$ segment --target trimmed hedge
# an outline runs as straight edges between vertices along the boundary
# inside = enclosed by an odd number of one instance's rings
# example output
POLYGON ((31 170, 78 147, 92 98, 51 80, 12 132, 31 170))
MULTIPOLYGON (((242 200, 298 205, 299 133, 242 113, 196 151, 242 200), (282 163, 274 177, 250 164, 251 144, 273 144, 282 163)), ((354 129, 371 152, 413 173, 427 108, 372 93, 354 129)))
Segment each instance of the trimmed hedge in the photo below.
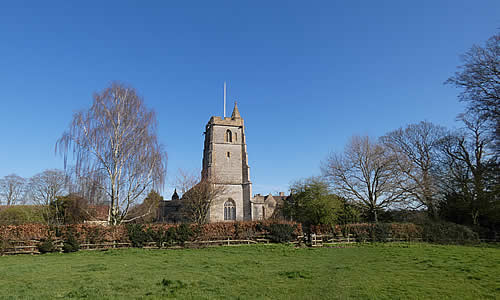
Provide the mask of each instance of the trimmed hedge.
MULTIPOLYGON (((203 225, 185 224, 180 225, 166 224, 151 224, 147 225, 137 224, 114 226, 92 225, 87 224, 67 225, 53 227, 41 224, 32 224, 0 226, 0 245, 3 249, 12 241, 46 241, 56 237, 64 241, 66 252, 78 251, 80 244, 91 244, 120 242, 131 243, 135 247, 142 247, 149 242, 155 242, 159 247, 173 245, 182 245, 188 241, 208 241, 228 239, 239 240, 254 239, 260 237, 266 237, 275 242, 289 242, 295 240, 303 234, 301 224, 284 221, 268 221, 232 222, 211 223, 203 225)), ((479 242, 477 234, 469 228, 464 226, 445 222, 429 222, 421 224, 401 223, 379 223, 375 224, 367 223, 327 226, 312 226, 308 228, 308 233, 323 234, 329 234, 340 237, 352 236, 357 242, 384 242, 398 240, 412 241, 419 240, 433 243, 450 244, 466 244, 479 242)))
POLYGON ((410 241, 419 240, 432 243, 447 244, 471 244, 480 242, 478 236, 472 229, 465 226, 447 222, 425 222, 420 224, 406 223, 366 223, 329 226, 311 226, 310 231, 316 234, 331 234, 338 237, 350 235, 354 237, 357 242, 385 242, 393 240, 401 240, 410 241))
MULTIPOLYGON (((249 222, 230 222, 212 223, 203 225, 185 224, 178 225, 168 224, 150 224, 146 225, 138 224, 111 226, 88 224, 49 226, 42 224, 0 225, 0 242, 46 240, 56 237, 66 242, 69 252, 71 245, 109 243, 116 242, 131 243, 136 247, 141 247, 148 242, 155 242, 159 245, 183 244, 187 241, 205 241, 227 239, 253 239, 257 237, 276 236, 275 228, 268 227, 273 224, 281 224, 285 227, 293 229, 291 234, 294 238, 302 234, 302 228, 300 224, 284 221, 253 221, 249 222)), ((281 241, 282 238, 275 238, 281 241)), ((283 240, 290 240, 289 237, 283 240)))
POLYGON ((271 241, 278 243, 287 243, 292 241, 296 239, 298 235, 294 234, 294 233, 296 229, 296 225, 284 224, 269 224, 269 225, 262 227, 268 232, 268 236, 271 241))

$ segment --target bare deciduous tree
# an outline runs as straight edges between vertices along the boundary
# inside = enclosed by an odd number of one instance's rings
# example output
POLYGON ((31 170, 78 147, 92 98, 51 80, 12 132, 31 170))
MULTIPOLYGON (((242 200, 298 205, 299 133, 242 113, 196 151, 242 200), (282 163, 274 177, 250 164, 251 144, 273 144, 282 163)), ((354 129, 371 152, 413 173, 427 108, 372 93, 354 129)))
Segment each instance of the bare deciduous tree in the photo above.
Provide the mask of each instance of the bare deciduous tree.
POLYGON ((91 174, 81 174, 77 177, 75 173, 74 168, 68 168, 67 174, 69 177, 70 184, 69 187, 69 192, 75 194, 79 195, 87 201, 89 205, 104 205, 107 201, 107 196, 106 192, 103 187, 105 186, 104 184, 106 176, 102 172, 100 173, 96 171, 91 174))
POLYGON ((447 135, 441 142, 441 146, 446 156, 445 167, 443 179, 443 187, 445 192, 450 193, 459 193, 464 196, 468 203, 471 219, 473 225, 479 225, 479 218, 489 209, 494 206, 492 201, 498 201, 498 177, 494 154, 488 151, 489 144, 493 142, 485 124, 486 119, 475 115, 461 115, 460 118, 463 122, 465 126, 464 130, 447 135))
POLYGON ((466 54, 462 56, 463 65, 459 67, 460 71, 446 81, 447 84, 451 84, 463 89, 460 95, 462 101, 468 102, 469 106, 469 112, 477 115, 492 125, 489 131, 494 132, 498 151, 500 147, 500 33, 498 33, 487 40, 484 47, 474 45, 466 54))
POLYGON ((33 176, 29 181, 28 186, 28 194, 34 203, 43 207, 44 216, 48 223, 53 224, 60 224, 62 220, 58 220, 59 212, 58 202, 56 200, 58 196, 63 196, 66 192, 67 181, 66 174, 61 170, 53 169, 51 170, 46 170, 33 176), (51 214, 50 209, 50 205, 55 205, 56 214, 51 214))
POLYGON ((433 124, 429 122, 421 122, 417 124, 411 124, 404 128, 400 128, 387 134, 380 139, 384 144, 393 154, 396 159, 395 165, 398 169, 398 173, 405 177, 403 184, 400 188, 417 200, 417 208, 425 205, 431 218, 438 218, 437 208, 436 206, 438 199, 437 195, 439 191, 438 186, 438 179, 435 173, 435 167, 440 150, 439 144, 444 134, 444 128, 433 124))
POLYGON ((66 163, 70 150, 75 158, 75 173, 78 178, 83 175, 94 178, 95 174, 105 174, 105 178, 99 183, 107 195, 110 202, 109 223, 114 225, 126 222, 129 209, 144 193, 152 188, 158 190, 163 187, 166 170, 166 153, 158 142, 156 132, 157 124, 155 114, 152 110, 148 110, 134 89, 119 83, 114 83, 100 93, 93 94, 94 102, 89 110, 75 113, 69 128, 56 143, 56 150, 63 154, 66 163))
POLYGON ((199 171, 195 170, 189 170, 181 169, 179 168, 177 172, 175 183, 177 190, 179 190, 182 195, 192 188, 194 186, 200 181, 199 171))
POLYGON ((340 154, 331 154, 323 164, 322 169, 323 174, 331 181, 336 192, 361 208, 368 211, 372 215, 375 222, 379 221, 377 211, 403 201, 405 194, 400 188, 402 184, 397 168, 395 168, 395 160, 382 145, 371 140, 367 137, 362 137, 354 136, 346 147, 344 153, 340 154))
POLYGON ((199 224, 207 223, 211 207, 214 201, 226 193, 226 189, 224 185, 215 184, 217 181, 212 175, 211 178, 203 178, 200 180, 199 176, 193 175, 192 173, 181 170, 179 170, 179 174, 177 180, 177 185, 182 193, 183 191, 182 200, 182 209, 184 217, 190 221, 199 224))
POLYGON ((6 205, 13 205, 17 203, 22 200, 25 191, 26 181, 24 178, 19 176, 15 174, 11 174, 3 177, 0 181, 0 195, 4 200, 6 205))

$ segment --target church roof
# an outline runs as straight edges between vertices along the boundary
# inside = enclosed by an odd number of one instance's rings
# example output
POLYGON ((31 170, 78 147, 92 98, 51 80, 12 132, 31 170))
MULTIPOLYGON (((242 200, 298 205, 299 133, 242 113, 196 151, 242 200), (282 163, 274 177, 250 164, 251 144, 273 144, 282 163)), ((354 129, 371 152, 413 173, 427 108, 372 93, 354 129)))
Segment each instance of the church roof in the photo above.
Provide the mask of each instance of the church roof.
POLYGON ((178 194, 177 193, 176 189, 174 189, 174 192, 171 198, 173 200, 178 200, 179 198, 178 194))
POLYGON ((231 118, 234 119, 241 119, 241 115, 240 114, 237 106, 237 102, 235 102, 235 104, 232 114, 231 118))

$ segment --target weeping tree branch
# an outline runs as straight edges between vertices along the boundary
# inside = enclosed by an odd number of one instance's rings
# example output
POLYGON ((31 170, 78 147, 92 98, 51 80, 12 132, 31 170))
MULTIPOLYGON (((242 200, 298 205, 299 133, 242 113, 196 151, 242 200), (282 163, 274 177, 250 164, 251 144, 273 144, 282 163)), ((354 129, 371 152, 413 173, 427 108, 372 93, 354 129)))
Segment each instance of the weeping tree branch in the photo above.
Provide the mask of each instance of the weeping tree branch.
POLYGON ((89 110, 77 112, 74 116, 69 128, 56 143, 56 151, 63 155, 66 167, 70 153, 75 161, 74 174, 78 177, 100 176, 100 180, 95 180, 108 195, 110 204, 108 222, 114 225, 126 222, 129 210, 148 188, 162 189, 165 180, 167 155, 157 140, 157 123, 154 111, 148 110, 133 88, 115 82, 100 93, 93 94, 94 101, 89 110))

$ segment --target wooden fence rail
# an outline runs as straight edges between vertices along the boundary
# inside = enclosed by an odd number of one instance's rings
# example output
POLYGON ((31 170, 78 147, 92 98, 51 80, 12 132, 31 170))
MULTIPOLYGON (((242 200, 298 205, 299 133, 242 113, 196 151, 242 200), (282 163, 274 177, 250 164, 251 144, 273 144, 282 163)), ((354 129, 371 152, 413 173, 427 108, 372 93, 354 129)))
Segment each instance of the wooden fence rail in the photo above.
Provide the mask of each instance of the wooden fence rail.
MULTIPOLYGON (((310 245, 313 247, 321 247, 327 244, 343 244, 358 243, 359 241, 351 233, 346 236, 336 236, 332 234, 310 234, 310 245)), ((418 242, 423 240, 420 238, 410 238, 412 239, 404 238, 393 238, 389 237, 384 240, 386 242, 406 242, 413 241, 418 242)), ((372 242, 371 238, 368 238, 364 241, 368 242, 372 242)))
MULTIPOLYGON (((187 241, 183 244, 172 244, 162 243, 160 248, 156 242, 148 242, 144 243, 142 248, 149 249, 168 249, 195 248, 215 246, 226 246, 248 244, 268 244, 272 242, 269 238, 263 236, 259 236, 252 239, 233 239, 230 237, 221 237, 210 240, 205 240, 187 241)), ((355 237, 351 234, 344 236, 337 236, 330 234, 312 234, 308 236, 298 236, 296 240, 291 242, 294 244, 308 244, 313 247, 320 247, 339 244, 349 244, 358 243, 355 237)), ((0 241, 0 255, 31 254, 40 254, 38 246, 42 242, 38 240, 27 240, 25 241, 15 240, 9 241, 0 241)), ((113 242, 91 243, 84 243, 80 244, 80 250, 95 251, 113 249, 130 248, 134 246, 129 242, 123 242, 115 241, 113 242)), ((411 240, 402 238, 387 238, 385 242, 406 242, 410 241, 419 242, 423 240, 419 238, 412 238, 411 240)), ((62 252, 63 246, 63 240, 54 240, 52 241, 57 251, 62 252)), ((481 242, 499 242, 496 240, 481 240, 481 242)), ((365 242, 372 242, 368 238, 365 242)))
MULTIPOLYGON (((163 243, 160 248, 156 242, 148 242, 144 243, 142 248, 149 249, 167 249, 188 248, 192 248, 212 246, 233 245, 266 243, 267 244, 271 242, 268 238, 246 239, 220 238, 215 240, 193 241, 186 241, 183 245, 177 244, 171 244, 163 243)), ((34 240, 27 241, 9 241, 2 246, 0 243, 0 255, 31 254, 40 254, 38 246, 42 241, 34 240)), ((113 241, 115 242, 91 243, 83 243, 79 245, 81 250, 91 251, 100 250, 127 248, 133 247, 132 243, 128 242, 121 242, 113 241)), ((52 240, 57 252, 57 251, 62 252, 63 246, 63 240, 52 240)))

